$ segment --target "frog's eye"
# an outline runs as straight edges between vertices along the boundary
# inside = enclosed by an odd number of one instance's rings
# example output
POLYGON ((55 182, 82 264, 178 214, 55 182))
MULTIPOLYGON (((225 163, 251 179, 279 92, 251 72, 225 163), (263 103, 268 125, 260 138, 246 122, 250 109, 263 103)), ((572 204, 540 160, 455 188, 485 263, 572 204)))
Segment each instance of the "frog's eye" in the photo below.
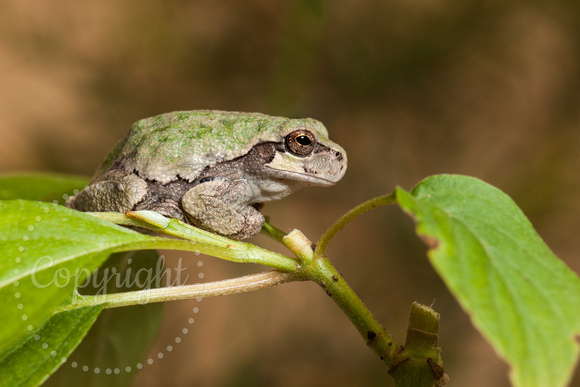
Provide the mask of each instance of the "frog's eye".
POLYGON ((309 131, 301 129, 303 130, 297 130, 292 132, 285 137, 285 141, 286 149, 291 153, 297 156, 305 156, 309 154, 313 151, 316 141, 315 136, 309 131))

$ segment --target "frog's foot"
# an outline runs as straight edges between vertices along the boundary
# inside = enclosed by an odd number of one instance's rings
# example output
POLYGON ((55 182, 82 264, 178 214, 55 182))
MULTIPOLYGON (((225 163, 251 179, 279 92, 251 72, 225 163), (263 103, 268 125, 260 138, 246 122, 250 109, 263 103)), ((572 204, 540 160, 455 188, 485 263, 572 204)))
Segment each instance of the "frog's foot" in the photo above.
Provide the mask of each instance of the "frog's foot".
POLYGON ((242 204, 251 194, 250 187, 243 181, 216 180, 195 186, 183 196, 182 205, 188 217, 194 225, 219 234, 235 239, 246 239, 258 234, 264 223, 264 216, 254 207, 242 204))
POLYGON ((104 211, 123 212, 131 210, 139 202, 145 197, 148 191, 147 184, 144 180, 133 174, 117 170, 113 170, 104 174, 81 191, 67 200, 66 206, 81 211, 87 211, 100 212, 104 211))
POLYGON ((264 217, 257 209, 252 206, 248 206, 241 210, 238 214, 242 217, 244 221, 244 225, 241 230, 237 233, 229 236, 230 238, 239 240, 251 238, 252 237, 259 233, 263 226, 265 221, 264 217))

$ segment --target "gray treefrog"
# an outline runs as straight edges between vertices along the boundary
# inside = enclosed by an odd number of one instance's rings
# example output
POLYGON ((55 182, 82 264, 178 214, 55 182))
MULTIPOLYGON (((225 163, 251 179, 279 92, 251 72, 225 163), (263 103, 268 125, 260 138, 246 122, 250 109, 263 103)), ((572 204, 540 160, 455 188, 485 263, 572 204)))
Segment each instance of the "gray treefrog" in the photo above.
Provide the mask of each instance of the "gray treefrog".
POLYGON ((114 147, 88 186, 67 200, 66 206, 81 211, 105 211, 122 212, 134 210, 150 210, 234 239, 246 239, 258 233, 264 224, 264 217, 259 211, 261 203, 280 199, 305 186, 331 186, 342 178, 347 168, 347 158, 343 148, 329 140, 327 130, 319 121, 312 119, 293 119, 250 113, 199 110, 168 113, 137 121, 126 136, 114 147))

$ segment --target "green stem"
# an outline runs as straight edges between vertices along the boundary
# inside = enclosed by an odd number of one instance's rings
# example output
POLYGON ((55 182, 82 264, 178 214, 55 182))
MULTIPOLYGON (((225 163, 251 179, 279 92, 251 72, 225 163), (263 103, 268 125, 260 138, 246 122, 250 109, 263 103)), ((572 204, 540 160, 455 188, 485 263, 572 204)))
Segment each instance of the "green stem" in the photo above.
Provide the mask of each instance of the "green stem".
POLYGON ((269 219, 266 219, 265 223, 261 231, 264 234, 279 242, 279 243, 283 243, 283 237, 287 236, 286 235, 283 231, 273 226, 269 221, 269 219))
POLYGON ((401 352, 397 354, 397 360, 395 364, 389 368, 389 373, 395 381, 397 387, 424 387, 443 386, 449 379, 443 370, 438 341, 439 315, 429 307, 414 302, 412 306, 407 331, 407 336, 404 347, 401 352))
POLYGON ((319 240, 316 247, 316 252, 324 254, 329 243, 336 235, 341 230, 350 222, 355 218, 375 208, 396 203, 396 195, 394 191, 393 193, 375 198, 367 201, 350 210, 340 218, 332 225, 327 230, 319 240))
POLYGON ((313 264, 305 268, 307 278, 319 284, 332 299, 343 311, 351 321, 368 346, 372 349, 389 368, 394 364, 396 351, 398 346, 392 337, 376 319, 348 284, 325 256, 316 256, 313 264))
POLYGON ((281 238, 283 242, 299 259, 302 267, 298 270, 305 278, 319 284, 348 317, 368 345, 390 369, 395 364, 398 345, 390 335, 372 314, 331 263, 325 254, 326 245, 336 233, 355 217, 369 210, 378 206, 391 203, 393 198, 390 196, 382 197, 366 202, 352 210, 338 220, 324 235, 313 252, 313 244, 298 230, 294 230, 281 238))
POLYGON ((59 312, 76 309, 83 307, 102 305, 106 308, 112 308, 145 304, 159 302, 211 297, 242 293, 268 288, 289 282, 307 280, 299 274, 274 271, 270 271, 214 282, 180 286, 159 288, 91 296, 77 296, 77 299, 57 310, 59 312))
POLYGON ((296 230, 287 235, 267 222, 262 232, 276 240, 283 242, 298 258, 294 259, 249 244, 223 238, 177 221, 148 213, 129 213, 130 217, 119 214, 95 214, 102 218, 126 225, 140 227, 185 239, 181 240, 158 238, 119 246, 118 251, 154 248, 175 249, 198 252, 233 261, 260 263, 280 269, 285 272, 275 271, 210 283, 114 294, 103 296, 80 297, 78 302, 65 306, 65 310, 91 305, 103 305, 108 308, 154 302, 216 296, 246 292, 274 286, 287 282, 310 280, 319 284, 349 318, 367 344, 381 359, 386 365, 397 386, 432 386, 446 381, 436 345, 437 341, 438 315, 428 308, 413 307, 406 346, 401 348, 371 313, 326 257, 326 249, 329 243, 343 227, 356 217, 376 207, 395 203, 395 193, 370 200, 349 211, 331 226, 321 238, 314 250, 310 241, 300 232, 296 230))
POLYGON ((161 237, 152 237, 142 241, 128 243, 118 246, 115 251, 125 251, 151 249, 161 249, 191 251, 204 254, 239 263, 257 263, 288 272, 295 272, 298 266, 297 260, 256 246, 252 244, 233 240, 219 236, 183 223, 175 219, 168 219, 163 228, 143 220, 117 213, 91 213, 93 216, 122 225, 137 227, 177 237, 183 239, 173 239, 161 237))
POLYGON ((167 238, 151 238, 150 240, 126 243, 117 247, 114 252, 154 249, 161 249, 187 251, 204 254, 239 263, 257 263, 287 272, 292 272, 296 271, 298 264, 296 260, 274 252, 260 248, 254 245, 239 242, 225 247, 208 245, 201 243, 184 240, 171 239, 167 238))

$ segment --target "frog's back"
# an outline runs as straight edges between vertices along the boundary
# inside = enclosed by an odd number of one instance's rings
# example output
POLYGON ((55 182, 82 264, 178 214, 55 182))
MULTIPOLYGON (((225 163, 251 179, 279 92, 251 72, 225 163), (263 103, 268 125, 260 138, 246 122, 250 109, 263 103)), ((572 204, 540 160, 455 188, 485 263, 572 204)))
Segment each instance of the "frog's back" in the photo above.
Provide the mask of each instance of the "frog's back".
POLYGON ((166 183, 181 178, 191 181, 207 166, 223 161, 231 160, 245 154, 258 142, 279 141, 281 132, 292 120, 287 118, 270 116, 259 113, 246 113, 203 110, 168 113, 140 120, 135 123, 126 137, 115 146, 99 170, 98 175, 113 167, 130 172, 137 172, 141 177, 166 183))

